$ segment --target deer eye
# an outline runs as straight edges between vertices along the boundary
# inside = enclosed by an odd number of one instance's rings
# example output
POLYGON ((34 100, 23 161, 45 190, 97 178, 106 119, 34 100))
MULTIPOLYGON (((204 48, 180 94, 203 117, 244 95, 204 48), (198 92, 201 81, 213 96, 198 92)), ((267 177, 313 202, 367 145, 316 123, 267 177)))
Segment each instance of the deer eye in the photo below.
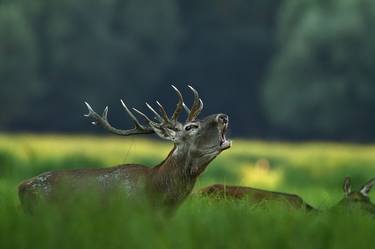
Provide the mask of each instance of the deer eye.
POLYGON ((189 125, 185 127, 185 130, 188 131, 192 129, 194 129, 198 128, 198 125, 189 125))

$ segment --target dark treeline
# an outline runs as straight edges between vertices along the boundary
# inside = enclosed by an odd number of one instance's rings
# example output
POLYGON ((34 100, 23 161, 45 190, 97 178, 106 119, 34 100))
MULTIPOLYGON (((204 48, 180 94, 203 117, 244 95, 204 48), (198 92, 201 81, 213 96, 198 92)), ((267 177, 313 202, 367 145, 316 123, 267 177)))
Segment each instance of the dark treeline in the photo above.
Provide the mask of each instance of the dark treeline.
POLYGON ((159 98, 170 110, 175 106, 176 98, 169 84, 173 83, 180 88, 189 100, 190 95, 185 86, 189 82, 199 90, 205 103, 207 113, 222 112, 230 114, 233 135, 262 138, 305 139, 328 139, 370 141, 375 139, 375 34, 375 0, 282 0, 204 0, 156 0, 0 0, 0 129, 4 131, 45 131, 70 132, 95 131, 81 115, 86 111, 82 101, 87 100, 98 111, 109 105, 111 120, 115 126, 126 127, 130 125, 120 105, 119 99, 123 98, 130 105, 142 109, 145 101, 152 102, 159 98))

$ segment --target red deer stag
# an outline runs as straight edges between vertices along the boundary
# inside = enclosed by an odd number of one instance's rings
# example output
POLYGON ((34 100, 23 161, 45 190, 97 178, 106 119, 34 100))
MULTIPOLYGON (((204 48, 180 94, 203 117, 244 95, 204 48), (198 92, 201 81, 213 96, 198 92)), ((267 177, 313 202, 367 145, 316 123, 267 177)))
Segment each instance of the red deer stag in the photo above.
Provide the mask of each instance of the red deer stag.
POLYGON ((225 135, 228 128, 229 120, 226 114, 217 114, 211 115, 202 120, 196 119, 203 108, 203 103, 195 89, 189 86, 194 95, 194 101, 190 110, 184 103, 182 95, 178 89, 172 85, 179 99, 177 106, 171 118, 167 115, 166 110, 160 103, 156 102, 160 110, 160 114, 146 103, 147 106, 155 116, 156 121, 152 120, 139 110, 132 108, 133 111, 141 116, 147 121, 147 125, 141 124, 131 110, 121 101, 123 107, 135 125, 133 129, 123 130, 112 127, 107 118, 108 107, 105 108, 102 116, 96 113, 89 104, 85 102, 89 112, 86 117, 93 119, 92 124, 100 126, 110 132, 118 135, 125 136, 156 133, 159 137, 174 142, 174 147, 164 161, 152 168, 136 164, 126 164, 107 168, 91 169, 75 169, 47 172, 25 181, 19 185, 19 196, 22 206, 28 210, 33 208, 40 198, 52 202, 59 194, 60 186, 72 193, 90 190, 99 193, 104 196, 116 189, 123 191, 129 196, 145 193, 151 196, 153 202, 172 209, 176 208, 191 192, 198 176, 205 170, 209 163, 223 151, 231 147, 231 141, 226 139, 225 135), (187 113, 187 119, 185 123, 181 123, 177 120, 184 109, 187 113))

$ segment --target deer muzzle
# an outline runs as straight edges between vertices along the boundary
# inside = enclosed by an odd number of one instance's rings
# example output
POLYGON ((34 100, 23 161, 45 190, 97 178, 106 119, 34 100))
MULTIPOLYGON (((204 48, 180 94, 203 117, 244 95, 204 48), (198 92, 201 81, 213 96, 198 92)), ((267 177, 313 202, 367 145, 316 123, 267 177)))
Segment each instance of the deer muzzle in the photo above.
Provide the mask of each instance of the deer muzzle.
POLYGON ((226 133, 228 129, 229 122, 229 118, 228 115, 224 114, 218 114, 216 118, 217 122, 218 122, 219 136, 220 149, 223 150, 225 150, 231 147, 232 143, 232 141, 228 140, 226 137, 226 133))

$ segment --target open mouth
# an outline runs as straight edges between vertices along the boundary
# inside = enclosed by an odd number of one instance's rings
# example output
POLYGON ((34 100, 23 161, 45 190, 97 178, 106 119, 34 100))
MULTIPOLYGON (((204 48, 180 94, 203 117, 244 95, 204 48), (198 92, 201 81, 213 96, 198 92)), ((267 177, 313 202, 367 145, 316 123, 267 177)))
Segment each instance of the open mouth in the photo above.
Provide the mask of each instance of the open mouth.
POLYGON ((220 132, 219 142, 220 144, 220 149, 223 150, 230 148, 232 144, 232 141, 228 140, 226 137, 226 133, 228 129, 228 123, 227 123, 223 125, 220 132))

